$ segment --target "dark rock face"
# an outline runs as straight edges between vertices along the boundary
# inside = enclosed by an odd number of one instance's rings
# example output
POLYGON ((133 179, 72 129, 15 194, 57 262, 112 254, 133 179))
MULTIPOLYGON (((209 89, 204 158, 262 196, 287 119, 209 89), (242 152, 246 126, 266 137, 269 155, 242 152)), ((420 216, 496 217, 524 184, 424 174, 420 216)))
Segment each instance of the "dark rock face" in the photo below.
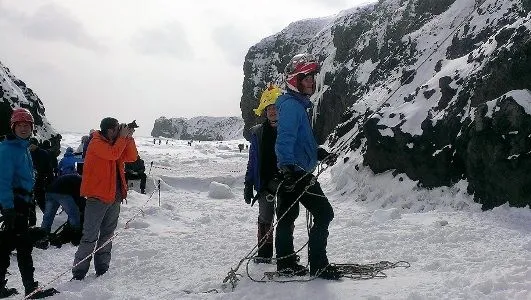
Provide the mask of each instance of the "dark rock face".
POLYGON ((287 28, 281 33, 268 38, 251 48, 246 61, 244 88, 241 105, 247 128, 255 123, 249 112, 257 105, 257 94, 269 80, 281 79, 280 73, 283 67, 277 57, 288 58, 301 51, 311 52, 322 59, 322 70, 317 78, 318 92, 311 98, 314 103, 314 130, 319 141, 325 142, 344 152, 361 148, 365 164, 377 173, 392 170, 419 181, 419 186, 429 188, 453 184, 463 179, 469 182, 469 192, 474 193, 475 199, 488 209, 506 202, 516 206, 530 205, 531 174, 529 170, 531 150, 531 127, 529 123, 531 102, 531 33, 530 1, 523 0, 467 2, 451 0, 381 0, 376 4, 343 12, 322 26, 306 44, 291 43, 298 46, 274 48, 275 44, 290 44, 289 37, 298 36, 298 28, 287 28), (263 61, 276 61, 273 73, 263 70, 263 61))
POLYGON ((252 109, 258 107, 260 97, 262 92, 265 90, 269 83, 277 83, 282 81, 284 68, 291 58, 294 53, 304 52, 308 43, 319 33, 330 20, 326 18, 300 21, 292 23, 284 30, 275 36, 266 38, 257 45, 251 47, 246 55, 243 67, 244 71, 244 80, 242 86, 242 97, 240 102, 240 106, 242 113, 242 117, 245 123, 244 136, 248 140, 249 129, 263 120, 255 115, 252 109), (297 34, 292 34, 294 30, 297 34))
POLYGON ((28 88, 24 82, 14 76, 9 69, 0 62, 0 137, 11 132, 10 125, 10 117, 14 108, 22 107, 28 109, 31 113, 35 122, 35 127, 34 136, 41 140, 49 139, 56 133, 46 119, 44 106, 42 102, 32 89, 28 88))
POLYGON ((151 136, 156 137, 174 138, 184 140, 217 141, 236 139, 239 139, 243 137, 243 120, 237 117, 195 117, 190 119, 180 118, 169 118, 161 117, 155 121, 151 136))
POLYGON ((522 206, 529 205, 531 188, 531 177, 529 173, 531 166, 531 116, 510 96, 504 96, 497 100, 491 116, 487 116, 489 109, 486 104, 482 104, 477 108, 474 121, 465 130, 462 136, 456 142, 464 158, 465 172, 469 179, 469 192, 474 193, 478 199, 482 199, 483 207, 488 209, 508 202, 516 206, 522 206))

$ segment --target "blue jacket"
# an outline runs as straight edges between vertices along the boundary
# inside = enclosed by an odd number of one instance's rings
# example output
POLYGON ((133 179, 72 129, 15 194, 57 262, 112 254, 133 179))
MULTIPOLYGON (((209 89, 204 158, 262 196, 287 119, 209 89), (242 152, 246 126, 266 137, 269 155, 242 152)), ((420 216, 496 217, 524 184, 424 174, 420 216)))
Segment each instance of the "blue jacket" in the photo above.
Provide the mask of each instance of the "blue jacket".
POLYGON ((74 156, 73 152, 66 152, 61 160, 58 165, 58 175, 60 176, 69 174, 73 174, 77 173, 75 163, 81 161, 75 156, 74 156))
POLYGON ((249 151, 249 158, 245 180, 245 184, 252 184, 257 192, 261 192, 265 188, 267 188, 268 183, 278 172, 276 165, 277 160, 274 151, 276 136, 276 128, 273 128, 266 119, 263 123, 256 125, 250 129, 251 133, 251 145, 249 151))
POLYGON ((4 209, 14 208, 14 201, 15 195, 14 190, 22 190, 26 192, 22 194, 17 192, 17 199, 21 199, 29 203, 32 199, 29 193, 33 190, 34 184, 34 175, 32 159, 28 148, 29 144, 29 140, 24 140, 17 137, 7 137, 9 138, 0 143, 0 206, 4 209))
POLYGON ((249 157, 245 179, 245 184, 251 184, 254 186, 255 190, 259 191, 261 187, 260 176, 260 151, 259 153, 260 145, 260 140, 259 136, 262 131, 262 124, 258 124, 250 129, 251 133, 249 153, 249 157))
POLYGON ((293 165, 307 172, 313 172, 317 164, 317 142, 315 141, 308 114, 306 110, 312 106, 309 98, 301 94, 290 91, 277 98, 276 107, 278 116, 277 137, 275 148, 279 168, 288 165, 293 165))

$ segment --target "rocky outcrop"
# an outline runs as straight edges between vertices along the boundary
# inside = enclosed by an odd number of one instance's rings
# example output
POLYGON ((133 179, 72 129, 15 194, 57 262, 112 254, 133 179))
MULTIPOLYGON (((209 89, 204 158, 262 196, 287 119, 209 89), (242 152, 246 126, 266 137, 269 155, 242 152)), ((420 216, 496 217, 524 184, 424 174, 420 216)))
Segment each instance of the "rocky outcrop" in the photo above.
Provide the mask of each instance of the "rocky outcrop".
MULTIPOLYGON (((266 82, 280 78, 284 64, 276 58, 290 57, 298 52, 309 51, 322 59, 322 69, 317 78, 318 92, 311 98, 314 103, 313 121, 317 138, 344 152, 361 149, 365 164, 377 173, 393 169, 395 173, 404 173, 426 188, 452 184, 465 178, 476 200, 488 208, 507 202, 518 207, 531 204, 529 193, 531 173, 524 171, 529 169, 531 145, 530 119, 531 87, 531 33, 530 4, 528 0, 485 1, 463 0, 380 0, 378 3, 342 12, 324 23, 306 44, 294 43, 296 47, 282 47, 274 49, 269 45, 290 43, 289 36, 298 36, 299 27, 287 28, 282 32, 266 39, 251 48, 247 57, 242 100, 242 115, 249 116, 250 109, 256 107, 258 92, 266 82), (264 67, 264 62, 274 65, 262 73, 256 70, 264 67)), ((246 128, 253 123, 252 118, 246 118, 246 128)))
POLYGON ((157 137, 162 137, 186 140, 217 141, 224 140, 240 139, 243 138, 243 130, 244 124, 242 119, 237 117, 195 117, 190 119, 180 118, 172 118, 170 119, 163 117, 156 120, 150 136, 157 137))
POLYGON ((43 103, 35 93, 21 80, 15 77, 7 67, 0 62, 0 137, 11 132, 9 122, 11 114, 14 108, 22 107, 28 109, 32 114, 35 121, 35 128, 34 135, 41 140, 49 139, 57 134, 45 117, 45 109, 43 103))

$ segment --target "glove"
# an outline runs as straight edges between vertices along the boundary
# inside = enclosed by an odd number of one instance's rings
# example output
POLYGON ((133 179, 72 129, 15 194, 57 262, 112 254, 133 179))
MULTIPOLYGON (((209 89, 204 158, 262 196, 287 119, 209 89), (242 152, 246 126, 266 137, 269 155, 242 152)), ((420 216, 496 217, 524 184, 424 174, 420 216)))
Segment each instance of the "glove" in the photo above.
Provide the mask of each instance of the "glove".
POLYGON ((338 155, 337 154, 328 152, 326 149, 319 147, 317 150, 317 159, 330 166, 334 165, 338 157, 338 155))
POLYGON ((245 201, 247 204, 251 204, 253 197, 254 199, 253 185, 248 183, 245 184, 244 193, 244 197, 245 201))
POLYGON ((15 227, 15 225, 16 213, 14 208, 9 208, 11 209, 5 209, 2 211, 3 219, 3 223, 2 227, 4 231, 13 231, 15 227))
POLYGON ((283 182, 282 184, 284 191, 289 192, 293 192, 298 184, 301 184, 303 180, 298 180, 307 173, 304 173, 306 172, 300 170, 296 170, 296 167, 292 165, 285 165, 287 166, 282 166, 279 168, 283 178, 283 182))

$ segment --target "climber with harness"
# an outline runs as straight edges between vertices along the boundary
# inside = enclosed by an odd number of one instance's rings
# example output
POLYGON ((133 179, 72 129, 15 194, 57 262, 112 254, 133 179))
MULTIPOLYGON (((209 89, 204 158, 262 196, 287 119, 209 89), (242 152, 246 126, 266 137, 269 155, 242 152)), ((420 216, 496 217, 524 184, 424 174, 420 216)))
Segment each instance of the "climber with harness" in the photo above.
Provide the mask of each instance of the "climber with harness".
POLYGON ((293 275, 302 276, 308 274, 308 269, 297 263, 293 243, 293 225, 299 213, 299 201, 312 215, 314 220, 309 232, 309 272, 312 277, 319 277, 325 279, 336 280, 341 277, 341 273, 337 267, 329 264, 326 252, 329 225, 334 216, 333 210, 316 179, 312 174, 320 160, 330 165, 337 159, 337 155, 329 153, 324 148, 319 148, 315 140, 307 111, 312 105, 310 97, 316 90, 315 76, 319 71, 319 64, 313 55, 306 53, 295 55, 285 67, 285 80, 287 91, 275 101, 278 115, 277 136, 275 148, 279 168, 283 179, 277 195, 277 217, 278 221, 276 239, 277 272, 282 275, 293 275))

